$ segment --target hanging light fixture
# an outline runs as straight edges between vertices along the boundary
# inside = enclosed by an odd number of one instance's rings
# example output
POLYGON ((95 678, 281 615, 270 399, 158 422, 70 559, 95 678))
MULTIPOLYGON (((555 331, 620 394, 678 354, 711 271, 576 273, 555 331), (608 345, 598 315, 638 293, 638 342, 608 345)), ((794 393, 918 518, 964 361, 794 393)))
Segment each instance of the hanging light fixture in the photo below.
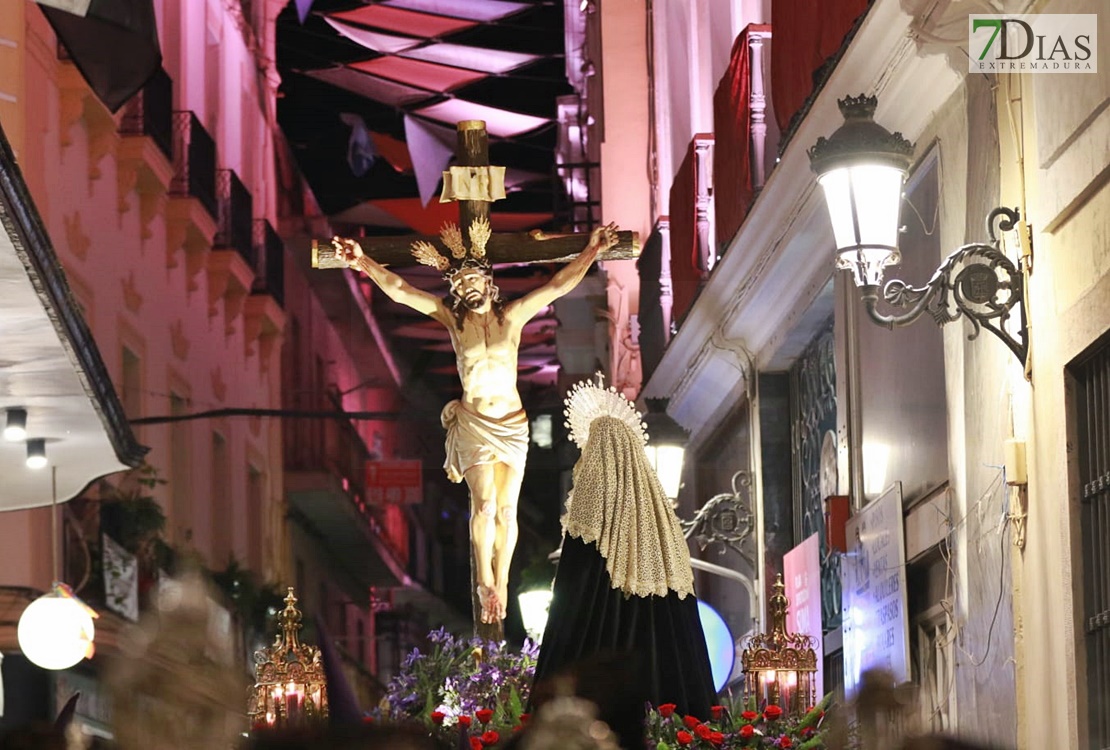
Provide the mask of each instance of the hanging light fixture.
POLYGON ((16 407, 6 409, 6 423, 3 434, 5 440, 12 442, 18 442, 26 439, 27 412, 25 409, 16 407))
POLYGON ((54 582, 50 591, 32 602, 22 613, 17 626, 17 638, 21 649, 28 660, 40 667, 52 670, 66 669, 93 655, 95 630, 93 620, 98 614, 76 596, 70 587, 60 582, 58 574, 56 466, 52 473, 52 561, 54 582))
POLYGON ((536 643, 541 643, 548 617, 553 595, 550 584, 546 587, 536 587, 518 593, 518 601, 523 626, 529 638, 536 643))
POLYGON ((685 448, 688 438, 687 432, 666 413, 668 399, 645 399, 648 411, 643 417, 648 436, 648 440, 645 448, 649 462, 657 475, 668 498, 675 501, 681 487, 685 448))
POLYGON ((27 440, 26 447, 26 467, 33 469, 40 469, 45 467, 48 462, 46 455, 45 439, 39 438, 27 440))
POLYGON ((756 698, 757 702, 779 706, 787 716, 802 716, 815 702, 815 680, 817 661, 814 638, 808 635, 791 633, 786 631, 786 615, 789 604, 781 574, 778 574, 773 589, 774 593, 768 601, 771 626, 770 631, 750 636, 740 658, 745 681, 745 696, 756 698))
POLYGON ((888 280, 882 290, 882 298, 891 307, 904 309, 900 314, 886 314, 877 309, 885 268, 900 263, 898 240, 903 187, 915 147, 899 133, 892 133, 873 120, 878 98, 861 94, 837 102, 846 122, 828 138, 822 136, 808 152, 811 165, 824 192, 837 250, 836 268, 850 271, 869 317, 880 326, 891 328, 909 325, 927 312, 940 326, 966 316, 973 326, 972 339, 985 327, 1003 341, 1024 364, 1029 354, 1023 271, 1002 252, 996 230, 1009 231, 1017 227, 1020 241, 1028 248, 1028 230, 1016 209, 994 208, 985 219, 990 242, 965 244, 952 252, 923 287, 915 287, 901 280, 888 280), (1007 328, 1007 321, 1015 307, 1020 315, 1013 335, 1007 328))
POLYGON ((248 702, 248 713, 253 727, 258 728, 304 725, 324 721, 328 718, 326 679, 319 649, 300 642, 298 633, 302 627, 302 615, 296 604, 294 590, 291 586, 285 599, 286 606, 279 616, 280 631, 273 645, 255 652, 256 681, 248 702))

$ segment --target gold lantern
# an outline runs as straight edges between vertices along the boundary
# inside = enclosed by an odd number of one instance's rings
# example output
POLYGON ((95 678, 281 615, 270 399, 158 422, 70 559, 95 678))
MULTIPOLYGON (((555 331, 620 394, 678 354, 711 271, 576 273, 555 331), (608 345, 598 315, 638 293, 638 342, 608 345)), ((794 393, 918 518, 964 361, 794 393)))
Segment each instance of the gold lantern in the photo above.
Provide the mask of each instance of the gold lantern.
POLYGON ((774 592, 769 601, 771 628, 769 632, 757 634, 750 637, 741 657, 746 697, 756 697, 757 702, 780 706, 785 714, 799 716, 815 703, 817 661, 814 638, 808 635, 791 633, 786 631, 786 616, 789 604, 784 592, 785 588, 780 573, 773 587, 774 592))
POLYGON ((328 715, 326 680, 319 648, 300 643, 298 632, 301 628, 302 615, 296 604, 294 589, 290 586, 285 602, 286 606, 279 616, 280 630, 272 646, 255 651, 256 683, 249 693, 248 712, 253 728, 264 728, 303 725, 325 720, 328 715))

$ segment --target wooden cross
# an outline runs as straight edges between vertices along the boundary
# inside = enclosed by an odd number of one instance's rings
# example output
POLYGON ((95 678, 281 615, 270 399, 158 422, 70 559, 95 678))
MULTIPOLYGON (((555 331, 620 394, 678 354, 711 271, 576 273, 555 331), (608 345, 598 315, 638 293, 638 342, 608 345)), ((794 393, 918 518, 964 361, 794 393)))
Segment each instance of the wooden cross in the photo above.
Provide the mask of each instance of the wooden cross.
MULTIPOLYGON (((486 244, 486 256, 491 264, 565 262, 573 259, 587 246, 588 234, 547 235, 538 231, 523 233, 492 234, 486 244)), ((442 248, 439 236, 409 235, 396 237, 359 238, 360 244, 367 255, 381 264, 395 268, 415 265, 416 261, 410 252, 412 243, 422 240, 442 248)), ((458 121, 456 157, 459 167, 489 167, 488 138, 484 120, 458 121)), ((471 540, 471 588, 474 629, 477 636, 496 641, 504 640, 502 623, 486 624, 481 622, 473 544, 471 540)), ((620 231, 616 245, 598 256, 598 261, 637 258, 640 251, 638 234, 631 231, 620 231)), ((489 220, 490 200, 459 200, 459 225, 464 234, 475 219, 489 220)), ((312 267, 317 268, 348 268, 347 263, 337 256, 329 241, 312 241, 312 267)))
MULTIPOLYGON (((494 233, 486 244, 486 254, 491 264, 565 262, 570 261, 585 248, 589 236, 585 234, 566 234, 550 235, 537 230, 530 232, 494 233)), ((413 242, 423 240, 442 247, 438 236, 420 235, 360 238, 364 251, 378 263, 395 268, 416 265, 409 248, 413 242)), ((456 157, 459 166, 489 166, 488 139, 484 120, 467 120, 458 122, 456 157)), ((640 251, 638 233, 622 230, 618 235, 618 244, 599 255, 598 261, 637 258, 640 251)), ((475 218, 489 219, 490 201, 459 200, 459 225, 464 235, 475 218)), ((346 262, 337 257, 329 241, 313 242, 313 268, 347 268, 346 262)))

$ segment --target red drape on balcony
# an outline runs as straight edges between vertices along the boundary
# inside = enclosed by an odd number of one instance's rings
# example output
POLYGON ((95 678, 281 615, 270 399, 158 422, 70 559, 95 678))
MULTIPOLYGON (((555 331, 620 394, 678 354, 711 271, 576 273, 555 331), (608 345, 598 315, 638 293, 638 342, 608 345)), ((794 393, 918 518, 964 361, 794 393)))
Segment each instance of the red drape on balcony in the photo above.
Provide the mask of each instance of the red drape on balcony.
POLYGON ((792 118, 813 90, 813 75, 831 55, 837 52, 845 36, 851 29, 858 16, 866 10, 869 4, 869 0, 826 0, 817 4, 810 0, 772 0, 772 16, 774 28, 774 42, 771 46, 771 95, 776 119, 781 129, 786 130, 792 118))
POLYGON ((751 206, 754 193, 751 177, 750 88, 751 83, 749 41, 750 24, 738 36, 734 44, 729 65, 717 88, 714 98, 714 132, 719 145, 714 151, 715 204, 717 233, 722 244, 727 244, 738 230, 751 206))
POLYGON ((696 181, 695 149, 692 141, 684 159, 673 181, 670 193, 670 231, 671 269, 673 296, 672 320, 679 321, 691 305, 696 295, 701 276, 697 256, 696 217, 695 213, 696 181))

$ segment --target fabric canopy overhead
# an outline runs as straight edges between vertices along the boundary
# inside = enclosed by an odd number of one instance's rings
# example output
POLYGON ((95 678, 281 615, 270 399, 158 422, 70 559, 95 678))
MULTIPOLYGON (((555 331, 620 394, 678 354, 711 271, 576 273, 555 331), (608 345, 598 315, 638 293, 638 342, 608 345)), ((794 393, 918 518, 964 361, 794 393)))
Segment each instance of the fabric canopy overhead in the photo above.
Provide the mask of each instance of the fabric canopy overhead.
POLYGON ((352 63, 349 67, 374 75, 435 92, 446 92, 472 83, 483 78, 483 73, 455 68, 422 61, 386 56, 364 61, 352 63))
POLYGON ((429 99, 433 95, 426 90, 408 86, 361 72, 348 66, 321 70, 307 71, 306 75, 331 84, 373 100, 395 107, 400 107, 429 99))
POLYGON ((437 194, 442 172, 454 161, 457 121, 484 120, 489 137, 491 162, 505 167, 510 195, 500 211, 550 222, 553 206, 562 205, 561 188, 549 178, 557 137, 552 127, 556 98, 571 92, 562 65, 562 8, 543 0, 343 0, 314 0, 312 10, 302 25, 295 5, 289 2, 279 17, 277 46, 283 96, 279 101, 279 120, 325 214, 346 219, 364 215, 375 230, 394 230, 396 221, 385 220, 382 212, 358 210, 369 201, 393 198, 427 204, 437 194), (357 135, 350 123, 364 123, 370 141, 359 144, 357 165, 349 157, 357 135))
POLYGON ((333 28, 345 37, 373 51, 385 54, 395 54, 411 48, 423 43, 423 39, 399 36, 371 31, 336 19, 325 15, 324 20, 333 28))
POLYGON ((40 7, 70 57, 95 94, 111 113, 115 113, 159 70, 162 61, 153 0, 86 0, 67 2, 56 0, 40 0, 40 7))
POLYGON ((503 0, 383 0, 382 5, 439 15, 487 23, 501 19, 527 9, 531 5, 521 2, 507 2, 503 0))
POLYGON ((357 24, 422 38, 436 38, 459 32, 474 27, 477 22, 464 19, 455 19, 380 5, 368 5, 355 9, 331 14, 332 18, 357 24))
POLYGON ((548 118, 537 117, 495 108, 461 99, 450 99, 439 103, 413 110, 413 114, 418 115, 452 125, 463 120, 482 120, 486 122, 487 132, 493 137, 509 138, 532 131, 550 122, 548 118))
POLYGON ((442 173, 448 166, 456 148, 457 136, 455 129, 434 125, 406 115, 404 119, 405 135, 411 154, 421 202, 426 205, 435 197, 442 173))
POLYGON ((540 57, 534 54, 490 49, 447 43, 439 43, 419 47, 407 48, 399 53, 404 57, 432 62, 494 74, 504 74, 517 68, 536 61, 540 57))

